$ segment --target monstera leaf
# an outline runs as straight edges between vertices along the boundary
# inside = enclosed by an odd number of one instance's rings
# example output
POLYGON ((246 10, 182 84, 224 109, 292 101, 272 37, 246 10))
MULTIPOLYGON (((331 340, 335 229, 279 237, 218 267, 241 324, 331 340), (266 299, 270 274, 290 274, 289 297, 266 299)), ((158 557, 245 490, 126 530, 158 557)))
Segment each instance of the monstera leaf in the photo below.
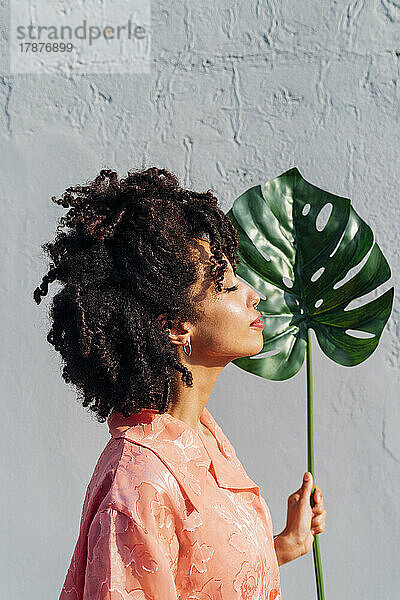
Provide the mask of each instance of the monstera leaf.
MULTIPOLYGON (((352 208, 349 199, 334 195, 307 182, 296 167, 261 186, 254 186, 237 198, 228 214, 238 233, 240 262, 235 273, 264 296, 258 305, 265 326, 263 332, 263 348, 259 354, 231 361, 241 368, 266 379, 285 380, 295 375, 307 359, 307 441, 308 468, 314 479, 310 500, 312 508, 315 487, 314 456, 312 364, 310 329, 314 330, 320 347, 329 358, 344 366, 355 366, 368 358, 378 345, 380 336, 391 313, 394 293, 393 287, 377 298, 356 308, 349 309, 349 304, 374 290, 391 276, 390 268, 378 245, 374 241, 371 229, 352 208), (349 278, 349 272, 356 266, 359 270, 349 278)), ((318 535, 314 535, 313 552, 318 600, 324 600, 324 588, 318 535)))
POLYGON ((394 291, 393 287, 379 297, 358 308, 345 310, 350 302, 374 290, 391 276, 390 268, 378 245, 374 243, 371 228, 363 221, 352 207, 349 199, 334 195, 311 184, 304 179, 295 166, 263 186, 258 185, 249 189, 237 198, 228 214, 239 234, 239 255, 242 261, 237 268, 237 274, 265 297, 258 306, 265 324, 263 332, 264 343, 262 351, 256 356, 239 358, 233 361, 238 367, 270 380, 285 380, 295 375, 303 365, 306 349, 307 328, 312 328, 324 353, 334 361, 345 366, 354 366, 367 359, 377 347, 381 333, 391 313, 394 291), (359 272, 348 281, 340 285, 348 271, 360 263, 371 248, 368 258, 359 272), (318 229, 318 218, 325 217, 329 216, 324 228, 318 229), (364 332, 364 337, 350 334, 349 330, 364 332))

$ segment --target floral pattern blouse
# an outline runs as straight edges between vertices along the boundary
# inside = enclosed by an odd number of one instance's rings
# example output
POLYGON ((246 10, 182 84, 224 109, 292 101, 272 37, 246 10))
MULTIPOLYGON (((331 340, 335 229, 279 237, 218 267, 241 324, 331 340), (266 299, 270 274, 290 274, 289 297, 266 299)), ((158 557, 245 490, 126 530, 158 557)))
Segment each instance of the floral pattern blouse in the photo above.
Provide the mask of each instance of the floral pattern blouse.
POLYGON ((205 406, 199 419, 215 438, 219 450, 183 421, 169 414, 146 408, 126 418, 120 413, 112 413, 107 420, 111 437, 98 460, 87 489, 82 512, 79 534, 59 600, 281 600, 279 568, 274 547, 272 520, 268 506, 260 493, 260 488, 249 477, 237 457, 233 447, 205 406))

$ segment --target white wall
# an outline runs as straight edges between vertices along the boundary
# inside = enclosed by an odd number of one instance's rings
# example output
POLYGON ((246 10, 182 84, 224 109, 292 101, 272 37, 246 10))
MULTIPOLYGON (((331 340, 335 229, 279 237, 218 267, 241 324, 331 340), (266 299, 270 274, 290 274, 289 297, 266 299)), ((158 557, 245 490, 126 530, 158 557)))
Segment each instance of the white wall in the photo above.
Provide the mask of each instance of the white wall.
MULTIPOLYGON (((2 426, 1 469, 2 535, 0 569, 0 597, 16 600, 53 600, 58 597, 77 537, 84 493, 98 456, 108 438, 107 426, 98 423, 77 403, 75 393, 61 378, 58 355, 46 340, 48 301, 59 288, 53 283, 49 295, 38 307, 31 296, 48 266, 39 244, 54 238, 56 222, 65 211, 49 200, 67 187, 93 178, 103 166, 115 168, 122 177, 130 168, 155 165, 174 171, 186 186, 199 191, 214 189, 225 212, 241 192, 296 165, 307 180, 333 193, 350 198, 355 209, 372 228, 394 276, 379 292, 399 283, 399 47, 400 8, 392 1, 253 0, 241 3, 217 0, 200 2, 152 1, 152 74, 71 76, 11 75, 6 70, 8 7, 0 4, 2 72, 0 78, 1 210, 1 376, 2 426)), ((372 599, 393 597, 400 587, 399 550, 400 441, 399 376, 400 349, 399 304, 396 296, 393 312, 376 351, 365 363, 353 368, 341 367, 324 356, 313 336, 316 483, 323 489, 328 514, 326 531, 320 537, 326 599, 359 598, 372 599)), ((305 365, 295 377, 285 382, 265 381, 230 365, 222 372, 207 406, 233 443, 250 476, 258 482, 271 511, 275 533, 285 526, 287 496, 299 487, 307 466, 305 365)), ((301 600, 316 597, 312 553, 281 568, 282 595, 285 600, 301 600)))

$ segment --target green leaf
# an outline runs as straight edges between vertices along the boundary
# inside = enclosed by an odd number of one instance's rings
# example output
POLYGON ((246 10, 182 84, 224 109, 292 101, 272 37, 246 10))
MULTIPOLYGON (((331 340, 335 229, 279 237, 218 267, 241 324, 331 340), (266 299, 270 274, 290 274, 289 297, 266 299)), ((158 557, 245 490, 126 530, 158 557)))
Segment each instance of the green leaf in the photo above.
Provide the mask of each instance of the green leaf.
POLYGON ((264 346, 257 356, 236 358, 233 363, 245 370, 267 379, 282 380, 290 378, 298 372, 304 361, 308 328, 314 329, 319 344, 324 353, 334 361, 345 366, 354 366, 367 359, 378 345, 380 336, 391 313, 394 294, 393 287, 377 298, 358 308, 346 310, 350 302, 367 294, 389 279, 391 275, 389 266, 374 238, 371 228, 363 221, 352 207, 349 199, 334 195, 311 184, 304 179, 296 166, 263 185, 250 188, 236 199, 228 215, 239 234, 239 256, 242 262, 237 267, 237 274, 266 298, 258 304, 265 326, 263 332, 264 346), (344 284, 337 286, 350 270, 361 262, 370 250, 369 255, 359 272, 344 284), (371 335, 367 337, 356 337, 346 330, 357 330, 371 335), (324 228, 319 226, 319 220, 331 210, 324 228))

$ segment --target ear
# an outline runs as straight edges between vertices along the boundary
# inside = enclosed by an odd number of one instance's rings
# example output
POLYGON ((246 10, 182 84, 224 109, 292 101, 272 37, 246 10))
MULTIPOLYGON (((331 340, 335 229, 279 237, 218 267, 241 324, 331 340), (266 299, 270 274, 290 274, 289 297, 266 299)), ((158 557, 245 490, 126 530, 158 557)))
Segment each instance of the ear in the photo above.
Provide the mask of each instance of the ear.
MULTIPOLYGON (((176 320, 171 328, 168 329, 170 341, 175 345, 183 347, 187 342, 190 338, 191 330, 187 327, 189 327, 189 323, 176 320)), ((167 320, 167 314, 162 312, 157 318, 160 330, 164 327, 167 320)))

